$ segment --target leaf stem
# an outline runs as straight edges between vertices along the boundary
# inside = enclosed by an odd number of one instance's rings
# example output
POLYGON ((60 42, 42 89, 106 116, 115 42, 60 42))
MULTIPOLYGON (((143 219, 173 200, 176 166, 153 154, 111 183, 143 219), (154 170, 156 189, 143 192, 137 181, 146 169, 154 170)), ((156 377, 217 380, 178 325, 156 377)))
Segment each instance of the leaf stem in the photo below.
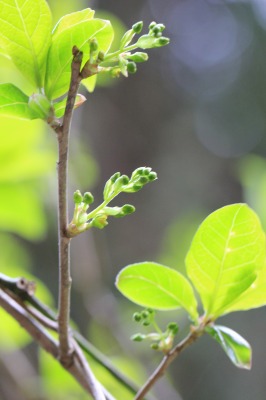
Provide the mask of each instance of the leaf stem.
POLYGON ((74 45, 73 50, 73 58, 71 66, 71 79, 68 94, 65 112, 62 125, 56 129, 58 141, 58 152, 59 156, 58 165, 58 221, 59 251, 59 311, 58 315, 59 345, 59 357, 62 364, 67 365, 72 363, 73 359, 73 351, 71 347, 69 328, 70 302, 71 281, 70 268, 70 259, 69 248, 71 239, 67 236, 68 216, 67 194, 68 172, 68 158, 69 136, 75 101, 81 79, 80 75, 80 71, 82 59, 82 53, 74 45))

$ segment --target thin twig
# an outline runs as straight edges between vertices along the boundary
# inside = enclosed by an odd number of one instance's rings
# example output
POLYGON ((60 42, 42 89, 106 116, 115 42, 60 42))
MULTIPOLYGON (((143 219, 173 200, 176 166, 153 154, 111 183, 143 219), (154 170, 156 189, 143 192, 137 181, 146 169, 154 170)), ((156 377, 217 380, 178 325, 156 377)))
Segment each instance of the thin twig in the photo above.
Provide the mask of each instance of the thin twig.
POLYGON ((10 314, 13 318, 17 320, 20 325, 37 341, 42 348, 51 354, 54 358, 58 358, 58 344, 56 341, 33 317, 29 315, 25 309, 6 293, 0 288, 0 306, 10 314))
MULTIPOLYGON (((35 318, 45 327, 58 332, 58 327, 56 315, 53 310, 39 300, 32 291, 29 292, 28 288, 31 286, 32 282, 28 282, 25 278, 11 278, 0 273, 0 288, 1 288, 10 295, 28 312, 35 318), (23 288, 21 282, 25 282, 23 288)), ((110 360, 90 342, 86 339, 77 331, 72 331, 72 335, 83 351, 91 357, 104 368, 122 385, 128 389, 131 393, 135 395, 138 389, 137 385, 112 364, 110 360)), ((149 395, 148 398, 155 400, 153 396, 149 395)), ((111 397, 106 394, 107 399, 111 398, 111 397)))
POLYGON ((88 378, 90 382, 90 386, 92 394, 93 395, 95 400, 106 400, 106 398, 103 393, 102 389, 99 383, 96 379, 88 364, 86 359, 83 353, 77 343, 73 338, 72 340, 73 346, 77 357, 80 363, 81 368, 84 369, 85 373, 88 378))
POLYGON ((58 167, 58 208, 59 230, 59 312, 58 316, 59 332, 59 341, 60 349, 59 356, 62 363, 68 365, 73 361, 69 328, 70 308, 71 277, 70 272, 70 256, 69 251, 70 239, 67 234, 68 218, 67 193, 68 157, 69 135, 75 101, 81 79, 80 75, 80 71, 82 59, 82 53, 75 46, 73 49, 73 59, 71 67, 71 79, 63 122, 62 126, 56 129, 58 140, 58 150, 59 154, 58 167))
POLYGON ((192 331, 166 355, 164 357, 161 362, 155 370, 135 396, 134 400, 142 400, 145 396, 159 379, 163 376, 167 369, 169 365, 173 362, 175 358, 177 358, 182 351, 193 343, 197 340, 197 338, 201 336, 203 332, 202 327, 200 327, 192 331))

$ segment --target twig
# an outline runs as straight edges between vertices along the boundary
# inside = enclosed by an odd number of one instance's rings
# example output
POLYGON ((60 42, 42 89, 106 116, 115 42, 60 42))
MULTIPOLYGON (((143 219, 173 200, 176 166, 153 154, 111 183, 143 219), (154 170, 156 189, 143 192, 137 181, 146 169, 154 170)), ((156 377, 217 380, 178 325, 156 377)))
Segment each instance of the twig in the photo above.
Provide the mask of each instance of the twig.
POLYGON ((90 386, 92 394, 93 395, 95 400, 106 400, 106 398, 103 393, 102 389, 99 383, 96 379, 90 368, 84 355, 77 343, 73 338, 72 340, 73 346, 78 359, 80 363, 81 368, 84 369, 85 373, 88 378, 90 382, 90 386))
POLYGON ((73 60, 71 66, 71 79, 63 122, 62 126, 56 128, 58 140, 58 150, 59 154, 58 167, 58 208, 59 230, 59 312, 58 316, 59 332, 59 353, 60 361, 66 365, 70 365, 73 360, 71 345, 69 326, 70 310, 70 297, 71 287, 70 264, 70 258, 69 251, 70 239, 67 234, 68 216, 67 196, 68 154, 69 135, 75 101, 81 79, 80 75, 80 71, 82 59, 82 53, 74 45, 73 50, 73 60))
POLYGON ((204 328, 200 327, 192 331, 178 344, 166 355, 164 357, 161 362, 156 369, 135 396, 134 400, 140 400, 144 399, 144 397, 154 385, 164 374, 169 365, 172 363, 175 358, 177 358, 182 351, 196 341, 198 337, 200 337, 203 333, 203 329, 204 328))
POLYGON ((26 329, 29 334, 38 342, 41 347, 51 354, 54 358, 58 358, 58 344, 55 340, 34 318, 29 315, 25 309, 6 293, 0 288, 0 306, 8 312, 12 317, 16 319, 21 326, 26 329))
MULTIPOLYGON (((47 305, 43 303, 36 297, 32 291, 29 292, 28 288, 32 286, 34 282, 30 282, 23 278, 11 278, 3 274, 0 274, 0 287, 14 298, 19 304, 45 327, 58 332, 58 327, 56 315, 47 305), (21 285, 23 281, 24 285, 21 285)), ((73 337, 84 351, 104 368, 125 387, 133 394, 135 395, 138 389, 137 385, 126 376, 122 374, 120 370, 115 367, 107 357, 77 331, 72 331, 73 337)), ((149 398, 154 400, 153 396, 149 395, 149 398)), ((107 399, 111 398, 109 397, 106 395, 107 399)))

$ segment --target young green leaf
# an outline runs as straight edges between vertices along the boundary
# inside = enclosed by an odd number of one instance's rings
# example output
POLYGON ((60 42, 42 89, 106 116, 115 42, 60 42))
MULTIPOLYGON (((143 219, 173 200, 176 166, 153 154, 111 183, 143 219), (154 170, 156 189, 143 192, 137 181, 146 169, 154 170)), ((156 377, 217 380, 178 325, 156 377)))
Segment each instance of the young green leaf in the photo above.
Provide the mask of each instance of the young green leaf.
POLYGON ((257 308, 266 305, 266 262, 264 266, 261 270, 257 271, 257 278, 245 292, 240 295, 235 301, 230 304, 225 313, 236 311, 248 310, 253 308, 257 308))
POLYGON ((152 262, 144 262, 130 265, 121 270, 116 279, 116 286, 123 295, 135 303, 145 307, 162 310, 167 310, 176 309, 182 307, 188 312, 193 320, 196 320, 198 316, 197 309, 197 302, 191 286, 185 277, 176 271, 163 265, 152 262))
POLYGON ((11 59, 21 72, 34 86, 39 88, 43 87, 47 53, 50 45, 52 22, 51 13, 46 0, 2 0, 0 8, 1 29, 0 30, 0 46, 8 57, 11 59))
POLYGON ((21 119, 34 119, 38 117, 30 108, 28 104, 29 97, 18 88, 14 85, 10 83, 0 84, 0 115, 10 116, 21 119))
POLYGON ((239 368, 251 370, 252 351, 250 346, 248 342, 236 332, 228 328, 223 326, 213 325, 205 328, 205 331, 217 341, 221 346, 234 365, 239 368))
POLYGON ((71 72, 72 53, 72 49, 75 44, 83 53, 83 60, 84 64, 90 57, 90 47, 89 40, 93 38, 97 40, 99 51, 107 52, 113 40, 113 30, 109 21, 98 19, 92 19, 92 12, 89 8, 85 10, 70 14, 60 19, 53 32, 52 41, 48 56, 45 86, 45 92, 48 97, 55 99, 65 94, 68 91, 71 72))
POLYGON ((201 225, 195 235, 186 258, 187 271, 189 276, 199 293, 207 316, 213 319, 225 313, 230 309, 230 305, 244 292, 248 289, 255 280, 258 272, 264 266, 265 260, 265 236, 257 216, 246 204, 234 204, 222 208, 209 215, 201 225))

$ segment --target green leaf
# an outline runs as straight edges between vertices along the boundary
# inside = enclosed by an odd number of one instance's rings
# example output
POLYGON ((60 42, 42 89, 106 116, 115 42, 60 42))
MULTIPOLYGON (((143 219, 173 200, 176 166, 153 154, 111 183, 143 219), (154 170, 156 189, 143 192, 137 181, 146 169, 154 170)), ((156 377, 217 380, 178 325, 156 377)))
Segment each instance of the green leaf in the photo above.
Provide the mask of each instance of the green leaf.
POLYGON ((213 319, 225 313, 230 309, 230 305, 244 292, 249 288, 254 281, 259 270, 263 268, 265 261, 265 236, 257 216, 246 204, 234 204, 222 208, 214 212, 207 217, 201 225, 195 235, 186 258, 187 271, 189 276, 199 293, 207 316, 213 319))
POLYGON ((83 65, 89 59, 90 51, 89 40, 93 38, 97 39, 99 51, 107 52, 113 40, 113 29, 109 21, 98 19, 92 19, 92 12, 89 8, 85 10, 67 15, 60 20, 56 26, 53 33, 51 45, 48 56, 45 89, 46 95, 50 98, 57 98, 66 93, 69 87, 71 73, 72 49, 74 45, 83 51, 83 65))
POLYGON ((0 17, 1 23, 0 46, 5 54, 10 58, 25 77, 32 83, 39 88, 43 87, 47 53, 50 45, 51 35, 51 25, 52 23, 50 10, 45 0, 2 0, 0 6, 0 17))
POLYGON ((176 309, 182 307, 189 313, 193 320, 196 320, 198 316, 197 309, 197 303, 191 286, 185 277, 176 271, 163 265, 152 262, 144 262, 130 265, 121 270, 116 279, 116 286, 123 295, 135 303, 145 307, 148 307, 161 310, 167 310, 176 309))
POLYGON ((0 84, 0 114, 2 115, 9 116, 21 119, 34 119, 38 117, 30 108, 28 104, 29 97, 18 88, 14 85, 10 83, 6 83, 4 84, 0 84))
POLYGON ((226 314, 227 313, 235 311, 240 311, 247 310, 260 307, 266 305, 266 263, 263 268, 257 272, 257 277, 256 279, 247 290, 243 293, 233 302, 230 305, 226 310, 226 314))
POLYGON ((92 93, 94 91, 96 84, 98 76, 97 74, 96 74, 86 79, 82 80, 82 84, 88 91, 88 92, 92 93))
POLYGON ((251 369, 252 352, 250 345, 244 338, 234 331, 228 328, 223 326, 213 325, 205 328, 205 331, 217 341, 221 346, 234 365, 239 368, 246 369, 251 369))

